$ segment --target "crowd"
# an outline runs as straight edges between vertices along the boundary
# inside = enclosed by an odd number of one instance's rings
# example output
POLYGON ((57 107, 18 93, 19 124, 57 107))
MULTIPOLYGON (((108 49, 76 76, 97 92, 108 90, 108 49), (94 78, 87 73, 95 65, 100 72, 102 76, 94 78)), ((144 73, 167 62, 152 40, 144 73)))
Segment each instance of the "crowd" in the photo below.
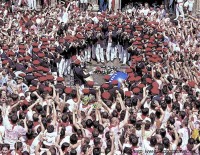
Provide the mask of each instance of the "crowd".
POLYGON ((199 72, 200 66, 199 56, 200 48, 200 20, 193 18, 187 18, 180 16, 175 20, 170 19, 163 6, 155 10, 146 4, 139 10, 134 8, 124 12, 118 11, 93 12, 80 10, 74 3, 45 8, 40 11, 17 9, 12 10, 9 5, 0 6, 0 54, 1 58, 0 65, 0 155, 7 155, 96 155, 137 155, 141 154, 152 155, 180 155, 185 154, 190 155, 199 154, 200 146, 199 121, 200 95, 199 72), (104 75, 105 83, 98 87, 93 86, 95 81, 86 81, 85 78, 89 77, 93 72, 86 74, 82 69, 93 61, 103 64, 118 58, 121 64, 128 65, 126 71, 128 78, 119 85, 117 80, 110 81, 110 75, 104 75), (74 87, 67 86, 65 77, 73 72, 74 77, 74 87))

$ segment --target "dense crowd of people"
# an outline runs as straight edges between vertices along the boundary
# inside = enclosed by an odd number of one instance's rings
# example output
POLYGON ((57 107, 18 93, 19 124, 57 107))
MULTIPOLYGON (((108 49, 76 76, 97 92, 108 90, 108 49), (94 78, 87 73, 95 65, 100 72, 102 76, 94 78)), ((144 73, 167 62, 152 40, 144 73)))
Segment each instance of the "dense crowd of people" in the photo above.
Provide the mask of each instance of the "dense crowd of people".
POLYGON ((200 72, 199 54, 200 50, 200 27, 198 19, 179 16, 176 20, 172 20, 162 6, 156 10, 145 4, 140 10, 133 8, 125 12, 117 11, 93 12, 81 10, 73 2, 66 5, 59 5, 39 11, 19 9, 10 9, 9 5, 0 6, 0 35, 0 54, 1 58, 0 65, 0 154, 5 155, 94 155, 106 154, 113 155, 137 155, 141 154, 154 155, 199 154, 200 138, 199 130, 200 86, 199 80, 200 72), (119 59, 120 63, 128 66, 125 72, 128 74, 128 78, 119 85, 117 80, 110 81, 110 75, 104 75, 105 83, 98 87, 94 86, 95 81, 85 80, 94 72, 85 73, 83 69, 93 61, 104 64, 115 59, 119 59), (74 77, 74 87, 67 86, 65 76, 72 73, 74 77))

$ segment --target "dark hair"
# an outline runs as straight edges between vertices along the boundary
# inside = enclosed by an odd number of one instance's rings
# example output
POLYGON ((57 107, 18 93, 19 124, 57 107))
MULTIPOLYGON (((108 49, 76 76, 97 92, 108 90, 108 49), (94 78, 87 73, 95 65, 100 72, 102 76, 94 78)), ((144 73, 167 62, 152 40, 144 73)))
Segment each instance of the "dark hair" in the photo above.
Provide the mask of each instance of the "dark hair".
POLYGON ((169 148, 170 144, 170 142, 168 138, 166 137, 164 137, 162 141, 163 144, 165 148, 169 148))
POLYGON ((142 114, 146 116, 149 114, 149 109, 147 108, 143 108, 142 110, 142 114))
POLYGON ((70 137, 70 143, 72 144, 76 144, 78 140, 78 138, 76 134, 72 134, 70 137))
POLYGON ((33 120, 34 122, 38 122, 39 121, 39 117, 38 113, 34 113, 33 116, 33 120))
POLYGON ((99 132, 96 128, 95 131, 94 129, 92 133, 93 137, 94 138, 95 138, 99 136, 99 132))
POLYGON ((138 137, 136 135, 132 134, 129 136, 129 140, 130 142, 133 146, 137 146, 138 142, 138 137))
POLYGON ((20 150, 18 149, 22 148, 23 145, 22 142, 16 142, 14 146, 16 150, 20 150))
POLYGON ((97 146, 100 144, 100 140, 102 140, 98 137, 94 138, 94 145, 97 146))
POLYGON ((47 128, 47 132, 49 133, 53 133, 54 131, 54 126, 52 125, 48 125, 47 128))
POLYGON ((104 126, 100 124, 99 123, 98 128, 99 134, 103 134, 104 130, 104 126))
POLYGON ((101 153, 101 149, 97 147, 96 146, 93 150, 93 155, 100 155, 101 153))
POLYGON ((125 147, 123 151, 123 153, 128 155, 132 155, 132 149, 128 147, 125 147))
POLYGON ((76 90, 72 90, 71 95, 72 99, 77 98, 77 91, 76 90))
POLYGON ((18 118, 16 114, 13 114, 11 117, 11 122, 14 124, 16 124, 18 120, 18 118))
POLYGON ((163 139, 166 135, 166 130, 163 128, 160 129, 160 134, 163 139))
POLYGON ((157 141, 156 136, 151 136, 150 141, 150 145, 154 147, 157 143, 157 141))
POLYGON ((161 153, 162 153, 164 149, 164 145, 160 143, 156 144, 158 145, 158 152, 161 153))
POLYGON ((62 152, 63 151, 70 146, 69 143, 65 142, 61 145, 62 152))
POLYGON ((93 121, 90 119, 89 118, 86 122, 86 126, 87 128, 91 128, 93 124, 93 121))

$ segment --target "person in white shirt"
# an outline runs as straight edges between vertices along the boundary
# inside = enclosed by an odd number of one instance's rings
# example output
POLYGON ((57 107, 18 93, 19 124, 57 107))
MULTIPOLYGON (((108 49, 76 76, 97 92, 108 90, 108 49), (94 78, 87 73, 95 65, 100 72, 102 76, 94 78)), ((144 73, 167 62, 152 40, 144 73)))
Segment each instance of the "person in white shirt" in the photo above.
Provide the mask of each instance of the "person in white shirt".
POLYGON ((176 8, 176 18, 173 20, 177 20, 179 17, 180 15, 184 20, 185 17, 183 9, 183 0, 175 0, 177 1, 176 8))

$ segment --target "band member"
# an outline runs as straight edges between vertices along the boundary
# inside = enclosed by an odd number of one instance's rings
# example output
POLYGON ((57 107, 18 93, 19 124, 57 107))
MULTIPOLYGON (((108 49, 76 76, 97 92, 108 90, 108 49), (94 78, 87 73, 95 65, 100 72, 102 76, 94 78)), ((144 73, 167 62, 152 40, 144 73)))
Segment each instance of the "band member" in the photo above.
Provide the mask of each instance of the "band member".
POLYGON ((104 43, 105 39, 104 41, 105 37, 104 39, 104 35, 101 31, 101 28, 99 27, 96 29, 97 33, 95 34, 93 39, 96 40, 95 46, 96 48, 95 53, 96 51, 96 56, 98 64, 99 62, 104 63, 104 53, 103 49, 104 43))
POLYGON ((91 58, 92 48, 92 31, 89 29, 86 33, 85 35, 86 41, 85 58, 86 62, 89 63, 91 62, 91 58))
POLYGON ((120 62, 123 62, 123 52, 122 54, 123 50, 123 46, 121 45, 123 45, 122 32, 122 25, 118 25, 118 29, 116 33, 117 33, 117 37, 118 41, 117 49, 119 54, 119 58, 120 62))
POLYGON ((74 65, 75 65, 73 69, 74 77, 74 85, 80 84, 79 85, 81 86, 87 83, 86 82, 84 79, 90 76, 91 73, 87 74, 85 74, 83 68, 80 66, 81 62, 78 58, 74 63, 74 65))
POLYGON ((176 8, 176 18, 173 20, 177 20, 179 17, 180 16, 184 18, 183 4, 183 0, 175 0, 177 1, 176 8))

